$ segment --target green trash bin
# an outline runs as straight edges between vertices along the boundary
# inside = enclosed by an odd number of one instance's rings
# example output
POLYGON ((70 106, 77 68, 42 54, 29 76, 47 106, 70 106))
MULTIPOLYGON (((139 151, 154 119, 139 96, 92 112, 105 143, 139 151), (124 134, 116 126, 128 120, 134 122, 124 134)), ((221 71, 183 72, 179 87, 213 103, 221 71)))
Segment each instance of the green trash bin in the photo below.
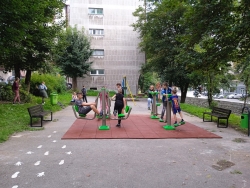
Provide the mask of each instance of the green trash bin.
POLYGON ((52 105, 56 105, 58 102, 58 94, 54 93, 51 93, 50 96, 50 100, 52 105))
POLYGON ((248 113, 243 113, 241 116, 241 122, 240 126, 243 128, 248 128, 248 117, 249 119, 248 115, 249 117, 248 113))

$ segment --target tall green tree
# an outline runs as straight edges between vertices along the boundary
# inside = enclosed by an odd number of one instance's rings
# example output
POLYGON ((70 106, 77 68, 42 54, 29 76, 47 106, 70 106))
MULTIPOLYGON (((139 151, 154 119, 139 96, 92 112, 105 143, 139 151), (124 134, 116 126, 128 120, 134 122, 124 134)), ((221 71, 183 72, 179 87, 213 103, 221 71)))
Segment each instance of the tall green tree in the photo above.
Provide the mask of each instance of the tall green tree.
POLYGON ((58 41, 58 49, 55 54, 55 56, 54 56, 58 66, 62 69, 62 74, 72 78, 72 83, 74 91, 75 90, 77 89, 77 77, 83 77, 91 70, 91 66, 92 62, 89 61, 90 56, 92 55, 93 51, 90 46, 90 39, 85 33, 84 29, 80 30, 78 30, 76 26, 74 28, 70 27, 68 27, 64 33, 61 36, 58 41))
POLYGON ((51 59, 49 55, 51 50, 55 44, 54 40, 59 32, 63 28, 65 21, 58 21, 61 17, 62 10, 64 6, 63 0, 25 0, 21 1, 15 0, 11 1, 7 0, 1 0, 0 29, 1 33, 0 50, 0 64, 4 65, 6 71, 15 69, 15 75, 20 78, 20 70, 27 70, 25 82, 28 86, 28 91, 32 71, 36 70, 44 66, 45 62, 51 59))

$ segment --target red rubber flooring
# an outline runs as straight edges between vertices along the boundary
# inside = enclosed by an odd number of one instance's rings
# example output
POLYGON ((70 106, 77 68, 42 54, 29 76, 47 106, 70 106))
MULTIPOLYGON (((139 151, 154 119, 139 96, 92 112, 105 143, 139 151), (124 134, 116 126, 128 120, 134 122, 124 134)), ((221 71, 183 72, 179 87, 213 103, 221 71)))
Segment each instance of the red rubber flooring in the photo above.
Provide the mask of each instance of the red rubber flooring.
POLYGON ((162 123, 157 120, 152 119, 148 116, 142 115, 131 115, 128 119, 121 121, 121 128, 116 128, 117 120, 107 120, 106 125, 110 126, 110 130, 98 130, 99 126, 102 124, 102 120, 91 120, 77 119, 69 129, 63 136, 62 139, 170 139, 177 138, 175 139, 198 138, 221 138, 221 137, 196 126, 190 123, 186 122, 187 123, 176 128, 176 130, 166 130, 161 127, 167 123, 162 123))

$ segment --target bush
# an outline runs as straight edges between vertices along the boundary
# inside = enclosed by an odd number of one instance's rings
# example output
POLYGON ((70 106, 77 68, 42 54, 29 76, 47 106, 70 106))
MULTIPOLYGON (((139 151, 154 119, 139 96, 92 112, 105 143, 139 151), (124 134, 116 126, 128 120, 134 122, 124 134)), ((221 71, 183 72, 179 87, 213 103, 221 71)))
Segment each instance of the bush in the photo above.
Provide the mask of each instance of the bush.
MULTIPOLYGON (((4 86, 1 86, 0 91, 0 100, 5 101, 13 101, 14 97, 15 96, 13 91, 12 90, 12 85, 10 84, 8 84, 4 86)), ((22 102, 31 102, 32 100, 31 96, 28 92, 24 90, 26 88, 20 87, 20 98, 22 102)))
POLYGON ((40 94, 38 88, 38 87, 44 80, 46 87, 47 85, 48 90, 47 91, 48 95, 51 93, 62 93, 66 91, 66 83, 65 78, 59 75, 57 76, 49 74, 43 74, 33 73, 31 77, 30 89, 30 93, 31 93, 36 96, 39 96, 40 94))

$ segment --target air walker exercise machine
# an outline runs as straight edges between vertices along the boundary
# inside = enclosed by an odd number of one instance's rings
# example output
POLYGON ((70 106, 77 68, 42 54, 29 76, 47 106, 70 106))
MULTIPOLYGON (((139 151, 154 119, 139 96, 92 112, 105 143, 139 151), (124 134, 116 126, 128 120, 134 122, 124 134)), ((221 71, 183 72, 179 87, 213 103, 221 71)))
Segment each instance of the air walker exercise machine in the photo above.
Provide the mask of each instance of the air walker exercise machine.
POLYGON ((102 124, 103 125, 99 126, 99 130, 109 130, 110 128, 110 127, 106 125, 106 119, 115 120, 121 119, 124 120, 128 118, 131 112, 132 108, 133 107, 127 106, 125 108, 125 112, 127 113, 126 115, 122 114, 118 114, 118 117, 116 118, 111 118, 110 108, 111 106, 111 100, 105 96, 108 96, 108 94, 107 90, 103 87, 97 97, 95 101, 95 102, 98 107, 98 100, 101 93, 102 112, 102 116, 96 116, 96 112, 92 118, 86 118, 86 115, 84 114, 79 114, 78 116, 78 106, 74 105, 72 107, 74 114, 77 119, 81 119, 92 120, 96 118, 97 117, 100 119, 102 119, 102 124), (108 114, 106 108, 107 107, 106 104, 108 104, 108 114), (105 101, 108 100, 107 102, 105 101))
MULTIPOLYGON (((162 127, 166 130, 175 130, 175 127, 177 127, 183 124, 185 124, 185 122, 180 123, 172 125, 171 124, 171 112, 172 102, 168 100, 167 102, 167 106, 165 118, 164 122, 168 124, 162 127)), ((168 98, 172 96, 171 94, 168 94, 168 98)))
POLYGON ((160 118, 156 115, 158 115, 158 111, 157 107, 160 106, 160 103, 156 103, 156 95, 157 95, 160 93, 156 91, 151 91, 149 92, 153 97, 152 107, 151 110, 152 108, 151 115, 151 119, 158 119, 160 118))

